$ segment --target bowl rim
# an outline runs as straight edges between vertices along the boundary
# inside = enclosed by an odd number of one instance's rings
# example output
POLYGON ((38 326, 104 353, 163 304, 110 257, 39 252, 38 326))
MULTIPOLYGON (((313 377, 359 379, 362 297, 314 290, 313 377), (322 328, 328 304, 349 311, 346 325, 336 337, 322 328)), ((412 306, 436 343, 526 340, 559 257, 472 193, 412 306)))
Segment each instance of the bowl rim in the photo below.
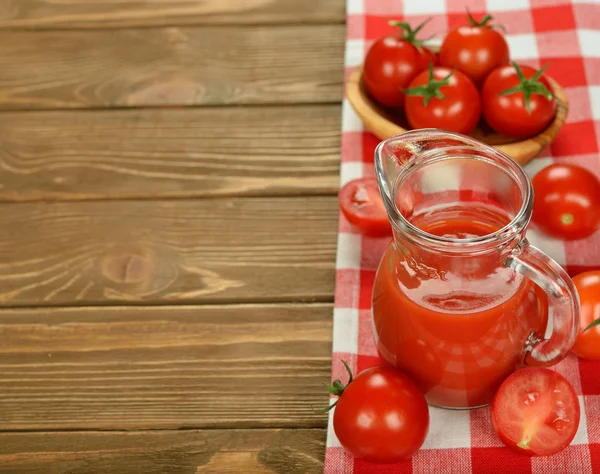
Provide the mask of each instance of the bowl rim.
MULTIPOLYGON (((506 153, 520 163, 524 164, 536 156, 552 142, 564 124, 568 113, 568 100, 564 90, 552 77, 546 76, 556 100, 556 110, 555 117, 545 130, 533 137, 504 144, 491 146, 506 153)), ((391 121, 381 113, 381 108, 369 97, 364 89, 362 78, 362 64, 352 71, 345 82, 345 90, 348 100, 357 114, 369 130, 382 140, 409 130, 391 121), (379 133, 372 128, 377 128, 379 133)))

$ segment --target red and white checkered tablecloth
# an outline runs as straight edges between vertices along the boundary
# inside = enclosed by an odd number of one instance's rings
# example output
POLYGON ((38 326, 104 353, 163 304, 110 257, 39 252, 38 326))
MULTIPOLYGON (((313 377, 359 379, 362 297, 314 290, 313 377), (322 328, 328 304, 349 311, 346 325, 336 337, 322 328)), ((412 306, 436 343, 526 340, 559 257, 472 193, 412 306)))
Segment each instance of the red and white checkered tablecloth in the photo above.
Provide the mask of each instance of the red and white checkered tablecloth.
MULTIPOLYGON (((552 162, 565 162, 583 165, 600 176, 600 0, 347 0, 346 77, 362 60, 373 39, 392 31, 387 24, 388 19, 403 19, 415 25, 432 16, 422 35, 426 37, 436 32, 440 40, 447 30, 465 22, 465 7, 477 17, 488 12, 506 28, 511 57, 520 63, 538 67, 550 61, 547 72, 565 88, 570 104, 567 122, 550 148, 526 167, 531 176, 552 162)), ((600 473, 600 364, 581 360, 571 355, 554 368, 571 382, 579 395, 582 411, 580 428, 571 446, 555 456, 544 458, 531 458, 514 454, 501 443, 491 427, 489 409, 454 411, 430 408, 431 423, 429 434, 421 450, 411 459, 395 465, 375 465, 356 460, 343 451, 334 433, 330 413, 324 474, 345 473, 470 473, 517 474, 524 473, 559 474, 600 473)), ((364 237, 340 215, 334 319, 332 379, 346 380, 346 373, 340 361, 346 359, 355 373, 380 363, 371 333, 371 294, 374 275, 389 238, 379 239, 364 237)), ((378 139, 366 131, 348 102, 343 100, 341 184, 360 177, 374 176, 373 155, 378 139)), ((528 239, 568 269, 572 275, 591 268, 600 268, 600 231, 588 239, 572 242, 553 240, 530 229, 528 239)))

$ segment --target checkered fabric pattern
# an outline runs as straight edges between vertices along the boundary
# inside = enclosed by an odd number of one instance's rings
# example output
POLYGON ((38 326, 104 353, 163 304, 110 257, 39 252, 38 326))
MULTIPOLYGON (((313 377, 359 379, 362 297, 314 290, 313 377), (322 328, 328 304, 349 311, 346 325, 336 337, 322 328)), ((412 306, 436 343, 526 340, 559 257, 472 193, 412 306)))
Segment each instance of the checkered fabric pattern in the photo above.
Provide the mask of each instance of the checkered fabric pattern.
MULTIPOLYGON (((374 39, 392 31, 386 22, 390 19, 406 20, 415 25, 431 17, 422 34, 426 37, 435 33, 440 40, 446 31, 464 22, 466 7, 477 17, 486 13, 492 14, 496 22, 505 25, 511 56, 520 63, 538 67, 550 61, 547 72, 565 88, 570 104, 567 122, 558 137, 545 152, 526 167, 530 176, 553 162, 577 163, 600 175, 600 0, 347 0, 346 76, 361 63, 368 48, 374 39)), ((334 433, 330 412, 325 467, 325 474, 344 473, 474 473, 514 474, 527 473, 554 474, 600 473, 600 364, 581 360, 571 355, 555 367, 576 389, 582 409, 579 431, 571 445, 561 453, 547 458, 531 458, 514 454, 502 445, 491 427, 489 409, 454 411, 431 408, 430 432, 421 450, 411 459, 395 465, 374 465, 354 459, 343 451, 334 433)), ((340 215, 334 319, 332 379, 347 377, 340 360, 347 361, 355 373, 380 363, 371 332, 371 292, 376 269, 389 240, 364 237, 340 215)), ((348 102, 343 100, 341 185, 355 178, 374 176, 373 155, 378 139, 366 130, 348 102)), ((572 276, 587 269, 600 268, 600 231, 585 240, 566 242, 549 238, 530 229, 528 239, 565 267, 572 276)))

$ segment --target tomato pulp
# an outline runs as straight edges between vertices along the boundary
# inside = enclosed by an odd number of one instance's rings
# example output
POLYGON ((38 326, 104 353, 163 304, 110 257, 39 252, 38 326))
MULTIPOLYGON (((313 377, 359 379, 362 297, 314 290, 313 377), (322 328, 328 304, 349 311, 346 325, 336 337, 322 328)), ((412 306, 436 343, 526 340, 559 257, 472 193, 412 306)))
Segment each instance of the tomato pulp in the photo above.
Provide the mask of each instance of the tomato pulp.
MULTIPOLYGON (((445 407, 474 407, 489 404, 502 381, 521 364, 524 343, 533 330, 544 336, 547 319, 547 298, 539 288, 516 272, 503 266, 498 258, 483 259, 457 255, 452 257, 431 255, 415 258, 415 251, 402 251, 396 243, 389 246, 377 272, 373 293, 373 319, 375 339, 380 353, 385 360, 407 374, 417 382, 430 404, 445 407)), ((411 222, 424 231, 438 236, 462 239, 487 235, 499 229, 503 224, 479 221, 458 215, 455 219, 447 216, 433 220, 431 215, 422 222, 411 222)))

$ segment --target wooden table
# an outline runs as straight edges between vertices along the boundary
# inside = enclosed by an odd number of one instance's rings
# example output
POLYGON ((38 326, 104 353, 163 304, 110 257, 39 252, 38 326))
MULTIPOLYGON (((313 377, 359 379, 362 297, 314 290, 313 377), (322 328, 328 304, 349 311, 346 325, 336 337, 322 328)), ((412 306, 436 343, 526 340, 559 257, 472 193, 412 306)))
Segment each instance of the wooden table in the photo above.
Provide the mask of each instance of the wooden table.
POLYGON ((291 473, 322 472, 327 418, 312 412, 329 401, 322 384, 329 381, 336 240, 340 126, 345 22, 343 0, 301 0, 0 0, 0 445, 0 473, 291 473))

